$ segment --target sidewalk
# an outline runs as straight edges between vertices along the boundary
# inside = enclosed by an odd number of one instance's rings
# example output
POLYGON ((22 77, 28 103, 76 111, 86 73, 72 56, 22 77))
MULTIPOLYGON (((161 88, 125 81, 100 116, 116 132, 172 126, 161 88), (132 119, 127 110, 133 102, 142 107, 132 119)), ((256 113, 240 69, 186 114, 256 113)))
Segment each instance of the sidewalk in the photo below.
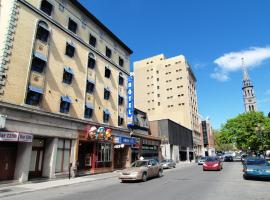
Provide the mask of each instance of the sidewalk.
MULTIPOLYGON (((16 195, 24 193, 36 191, 41 190, 58 187, 75 184, 87 182, 91 182, 101 180, 113 178, 115 178, 119 176, 119 171, 113 171, 115 172, 99 174, 86 176, 69 179, 66 178, 62 179, 49 180, 43 181, 44 180, 38 181, 29 181, 25 183, 19 183, 15 185, 13 184, 15 183, 4 185, 0 185, 0 199, 4 197, 16 195)), ((177 163, 177 165, 175 169, 168 170, 164 170, 165 174, 170 171, 179 169, 194 165, 196 163, 184 162, 180 162, 182 163, 177 163)))

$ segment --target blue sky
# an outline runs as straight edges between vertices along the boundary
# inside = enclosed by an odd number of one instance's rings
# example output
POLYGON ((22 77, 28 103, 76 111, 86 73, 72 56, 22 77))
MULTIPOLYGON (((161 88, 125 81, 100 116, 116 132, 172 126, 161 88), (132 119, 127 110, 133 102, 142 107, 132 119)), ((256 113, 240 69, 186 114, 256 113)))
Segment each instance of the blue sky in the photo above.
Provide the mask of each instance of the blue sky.
POLYGON ((270 14, 269 10, 270 6, 270 0, 218 0, 141 0, 81 0, 81 3, 134 51, 131 57, 131 62, 162 53, 169 57, 181 54, 186 56, 192 66, 197 78, 197 89, 200 114, 205 117, 209 116, 213 124, 214 128, 218 128, 229 119, 244 111, 241 87, 242 87, 241 57, 245 58, 246 67, 249 69, 249 74, 255 87, 259 110, 267 114, 270 110, 270 28, 269 24, 270 14))

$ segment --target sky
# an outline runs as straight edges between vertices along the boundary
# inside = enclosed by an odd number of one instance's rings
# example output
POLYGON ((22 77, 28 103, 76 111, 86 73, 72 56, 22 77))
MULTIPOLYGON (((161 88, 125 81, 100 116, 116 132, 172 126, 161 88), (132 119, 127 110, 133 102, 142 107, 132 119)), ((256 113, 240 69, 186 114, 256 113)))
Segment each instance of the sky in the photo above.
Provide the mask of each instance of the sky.
POLYGON ((241 58, 244 58, 245 65, 248 69, 250 77, 254 86, 257 102, 258 109, 266 114, 270 112, 270 23, 270 0, 264 0, 144 0, 79 0, 82 4, 126 44, 134 51, 131 57, 131 63, 152 56, 163 53, 167 58, 183 54, 188 60, 197 78, 197 91, 199 112, 204 118, 209 117, 215 129, 219 129, 227 120, 236 116, 244 111, 242 91, 242 66, 241 58))

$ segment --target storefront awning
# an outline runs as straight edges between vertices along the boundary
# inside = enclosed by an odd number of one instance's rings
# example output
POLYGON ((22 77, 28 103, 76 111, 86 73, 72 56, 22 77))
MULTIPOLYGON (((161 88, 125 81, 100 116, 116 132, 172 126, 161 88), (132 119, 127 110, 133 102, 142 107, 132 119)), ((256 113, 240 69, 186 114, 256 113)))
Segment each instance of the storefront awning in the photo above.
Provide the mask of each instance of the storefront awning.
POLYGON ((35 50, 34 55, 35 57, 40 59, 41 60, 45 62, 47 62, 47 60, 46 56, 45 56, 42 54, 36 51, 35 50))
POLYGON ((87 107, 85 108, 92 109, 93 109, 93 105, 89 103, 88 102, 85 106, 87 107))
POLYGON ((43 90, 40 88, 35 87, 30 85, 29 88, 29 90, 40 94, 43 94, 43 90))
POLYGON ((88 77, 87 82, 90 83, 95 84, 95 81, 89 78, 88 77))
POLYGON ((68 44, 69 45, 73 47, 74 48, 75 48, 75 44, 74 46, 73 42, 67 42, 68 44))
POLYGON ((64 69, 67 73, 69 73, 73 75, 74 73, 71 67, 65 66, 64 69))
POLYGON ((108 109, 104 109, 104 113, 110 115, 110 113, 108 109))
POLYGON ((68 96, 61 96, 61 100, 69 103, 72 103, 72 101, 70 97, 68 96))

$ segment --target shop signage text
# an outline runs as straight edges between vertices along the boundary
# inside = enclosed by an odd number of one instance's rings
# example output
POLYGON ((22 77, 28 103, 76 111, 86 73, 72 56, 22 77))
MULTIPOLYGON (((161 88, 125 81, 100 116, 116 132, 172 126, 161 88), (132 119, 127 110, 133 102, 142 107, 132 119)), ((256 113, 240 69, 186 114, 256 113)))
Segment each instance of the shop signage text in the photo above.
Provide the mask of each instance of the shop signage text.
POLYGON ((128 100, 127 111, 127 125, 129 126, 133 126, 133 122, 134 106, 134 83, 133 76, 129 76, 128 78, 127 95, 128 100))
POLYGON ((32 142, 33 136, 34 135, 29 134, 14 132, 0 132, 0 141, 4 141, 17 142, 17 141, 22 142, 32 142))
POLYGON ((136 139, 132 137, 115 136, 114 141, 114 143, 119 144, 124 144, 131 145, 136 144, 136 139))

